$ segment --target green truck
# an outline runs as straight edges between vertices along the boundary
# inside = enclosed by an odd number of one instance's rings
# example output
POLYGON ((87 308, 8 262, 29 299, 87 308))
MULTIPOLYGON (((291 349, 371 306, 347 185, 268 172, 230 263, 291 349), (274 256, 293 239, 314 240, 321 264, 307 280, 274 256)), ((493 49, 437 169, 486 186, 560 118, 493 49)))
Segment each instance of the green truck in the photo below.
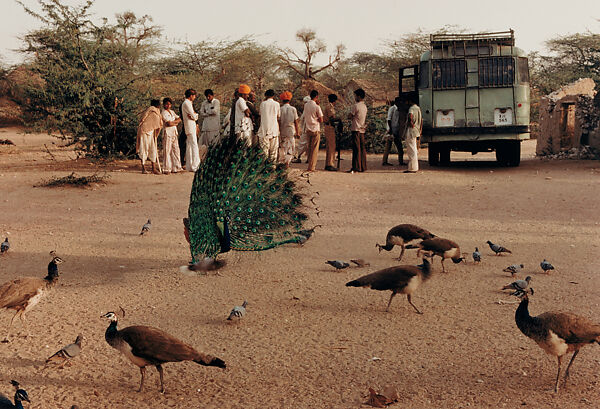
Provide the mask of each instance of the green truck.
POLYGON ((422 142, 428 144, 428 161, 431 166, 449 165, 451 151, 460 151, 473 153, 495 151, 497 161, 504 166, 518 166, 520 162, 521 141, 530 139, 530 109, 528 60, 524 51, 514 46, 514 31, 470 34, 435 34, 430 36, 430 49, 422 54, 419 65, 400 68, 400 96, 416 99, 417 94, 423 117, 422 142))

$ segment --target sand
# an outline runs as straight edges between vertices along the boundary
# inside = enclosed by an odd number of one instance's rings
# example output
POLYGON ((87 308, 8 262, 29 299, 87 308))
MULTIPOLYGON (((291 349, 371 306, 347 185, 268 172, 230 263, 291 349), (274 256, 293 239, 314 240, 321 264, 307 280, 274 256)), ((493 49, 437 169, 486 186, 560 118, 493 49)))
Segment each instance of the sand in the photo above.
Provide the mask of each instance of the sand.
MULTIPOLYGON (((9 381, 16 378, 29 393, 32 408, 143 408, 361 408, 371 386, 378 391, 391 384, 399 391, 398 408, 528 407, 572 408, 595 407, 600 399, 600 346, 585 346, 574 363, 568 389, 553 394, 556 360, 519 332, 514 321, 515 304, 497 304, 515 299, 498 290, 513 279, 501 270, 510 264, 523 263, 535 289, 529 308, 534 315, 550 310, 571 310, 600 323, 599 234, 600 163, 593 161, 544 161, 534 158, 535 140, 523 144, 523 161, 519 168, 501 168, 486 160, 494 155, 454 154, 451 168, 430 168, 423 160, 421 173, 408 175, 395 168, 382 168, 380 155, 368 155, 369 171, 363 174, 318 172, 310 177, 321 213, 307 224, 323 224, 303 247, 289 246, 259 253, 229 253, 223 256, 229 264, 216 275, 184 276, 177 270, 189 257, 180 219, 186 215, 192 173, 164 176, 140 175, 138 161, 124 161, 103 165, 76 158, 75 152, 46 135, 24 135, 11 128, 0 130, 0 137, 14 140, 16 147, 0 146, 0 235, 9 237, 13 249, 0 260, 0 283, 22 276, 44 277, 52 249, 65 260, 57 287, 29 313, 29 338, 19 321, 15 323, 12 342, 0 345, 0 393, 13 397, 9 381), (346 281, 395 264, 400 249, 379 254, 374 243, 382 243, 389 228, 400 223, 414 223, 457 242, 469 257, 469 264, 446 263, 448 274, 443 274, 437 257, 432 278, 418 289, 412 300, 425 314, 417 315, 403 296, 396 296, 388 313, 384 311, 390 293, 345 287, 346 281), (137 393, 139 370, 105 342, 104 333, 108 323, 99 316, 122 306, 127 312, 119 327, 148 324, 162 329, 197 348, 226 360, 226 371, 188 362, 165 364, 166 394, 159 394, 155 368, 149 368, 145 391, 137 393), (107 185, 84 189, 32 187, 42 180, 74 171, 84 175, 106 170, 111 177, 107 185), (65 369, 44 368, 45 359, 65 344, 71 343, 80 332, 85 336, 82 353, 65 369), (335 271, 325 260, 365 258, 372 266, 335 271), (247 315, 236 325, 225 321, 230 309, 244 300, 249 302, 247 315), (495 257, 485 243, 488 239, 510 248, 514 254, 495 257), (550 275, 543 274, 539 264, 545 257, 557 267, 550 275), (483 254, 483 263, 474 266, 469 255, 477 245, 483 254), (149 217, 152 221, 152 230, 141 238, 138 232, 149 217)), ((4 333, 13 312, 0 310, 0 336, 4 333)), ((405 254, 403 264, 419 262, 413 249, 405 254)), ((350 152, 343 152, 342 168, 350 167, 350 152)))

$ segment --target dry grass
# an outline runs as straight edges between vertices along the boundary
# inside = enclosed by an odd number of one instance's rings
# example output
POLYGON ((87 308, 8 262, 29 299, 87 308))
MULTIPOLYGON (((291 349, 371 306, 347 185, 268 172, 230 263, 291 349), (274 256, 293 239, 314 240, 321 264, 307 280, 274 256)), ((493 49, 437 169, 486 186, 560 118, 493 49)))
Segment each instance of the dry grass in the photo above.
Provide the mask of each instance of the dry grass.
POLYGON ((38 184, 33 187, 60 187, 64 186, 85 187, 92 186, 90 185, 106 184, 107 179, 111 177, 106 173, 102 175, 95 174, 88 176, 80 176, 73 172, 71 174, 63 177, 57 177, 55 176, 47 180, 44 180, 38 184))

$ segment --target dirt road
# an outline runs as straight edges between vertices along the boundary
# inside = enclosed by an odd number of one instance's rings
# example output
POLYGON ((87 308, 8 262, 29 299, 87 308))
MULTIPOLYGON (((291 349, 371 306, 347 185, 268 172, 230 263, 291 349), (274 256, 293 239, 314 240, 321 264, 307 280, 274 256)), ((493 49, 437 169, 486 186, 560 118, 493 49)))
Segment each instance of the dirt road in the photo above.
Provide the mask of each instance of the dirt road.
MULTIPOLYGON (((260 253, 226 253, 228 264, 218 275, 191 277, 179 274, 178 267, 188 261, 188 249, 182 231, 193 174, 189 173, 165 176, 141 175, 133 160, 109 165, 110 183, 90 189, 32 187, 43 179, 71 173, 91 174, 99 167, 84 160, 73 161, 75 154, 42 135, 18 135, 14 129, 3 129, 0 138, 12 138, 17 147, 0 147, 0 235, 9 237, 13 249, 0 260, 0 283, 22 276, 44 276, 51 249, 64 258, 58 286, 29 313, 29 339, 19 322, 15 323, 16 336, 10 344, 0 344, 0 393, 13 397, 9 379, 17 379, 30 394, 32 408, 136 408, 360 408, 370 387, 396 386, 401 396, 397 408, 528 407, 574 408, 595 407, 600 400, 600 346, 585 347, 575 361, 568 389, 556 396, 552 391, 557 362, 517 330, 514 320, 515 304, 499 305, 498 300, 513 301, 498 290, 513 279, 502 268, 522 262, 536 292, 529 305, 532 315, 551 310, 570 310, 600 322, 599 234, 600 163, 593 161, 541 161, 533 157, 534 142, 524 143, 523 161, 519 168, 500 168, 491 163, 458 163, 449 168, 430 168, 422 161, 422 172, 409 176, 394 168, 380 168, 381 156, 369 155, 369 171, 363 174, 318 172, 310 178, 321 214, 309 222, 323 225, 303 247, 290 246, 260 253), (425 314, 417 315, 402 295, 395 298, 388 314, 384 310, 390 294, 343 286, 352 278, 393 265, 400 250, 378 254, 375 243, 384 241, 388 228, 401 223, 414 223, 457 242, 469 256, 469 264, 447 264, 448 274, 443 274, 437 257, 433 277, 420 288, 412 300, 425 314), (149 368, 145 392, 136 393, 140 371, 103 340, 107 324, 99 316, 121 306, 128 312, 120 327, 137 324, 157 326, 203 351, 225 359, 227 371, 186 363, 165 364, 166 394, 158 393, 156 370, 149 368), (82 353, 65 369, 44 369, 44 360, 61 346, 73 341, 79 332, 85 336, 82 353), (325 263, 327 259, 366 258, 372 266, 336 271, 325 263), (248 299, 248 313, 240 323, 231 325, 225 320, 231 308, 248 299), (494 257, 486 244, 487 239, 512 249, 513 255, 494 257), (539 264, 545 257, 557 267, 550 275, 542 274, 539 264), (469 255, 477 245, 483 254, 483 263, 474 266, 469 255), (153 230, 140 238, 141 225, 151 217, 153 230)), ((1 310, 0 335, 4 332, 13 313, 1 310)), ((414 251, 407 251, 403 263, 418 263, 414 251)), ((458 153, 452 160, 472 159, 458 153)), ((349 152, 341 166, 349 167, 349 152)))

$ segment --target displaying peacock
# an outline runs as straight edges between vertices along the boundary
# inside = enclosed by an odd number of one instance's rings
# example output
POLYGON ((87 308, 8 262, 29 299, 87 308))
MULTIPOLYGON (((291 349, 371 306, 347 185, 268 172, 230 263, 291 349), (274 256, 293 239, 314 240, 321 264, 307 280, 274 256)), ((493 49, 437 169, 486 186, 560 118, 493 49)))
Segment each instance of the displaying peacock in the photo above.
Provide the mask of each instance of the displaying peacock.
POLYGON ((246 251, 257 251, 269 249, 287 243, 297 243, 307 239, 302 233, 303 224, 307 217, 298 186, 288 176, 287 170, 278 168, 266 157, 258 146, 248 147, 245 142, 233 136, 228 136, 211 146, 204 161, 196 172, 191 191, 188 218, 184 220, 186 238, 189 242, 192 259, 189 269, 210 270, 220 266, 215 260, 217 255, 231 250, 246 251))

